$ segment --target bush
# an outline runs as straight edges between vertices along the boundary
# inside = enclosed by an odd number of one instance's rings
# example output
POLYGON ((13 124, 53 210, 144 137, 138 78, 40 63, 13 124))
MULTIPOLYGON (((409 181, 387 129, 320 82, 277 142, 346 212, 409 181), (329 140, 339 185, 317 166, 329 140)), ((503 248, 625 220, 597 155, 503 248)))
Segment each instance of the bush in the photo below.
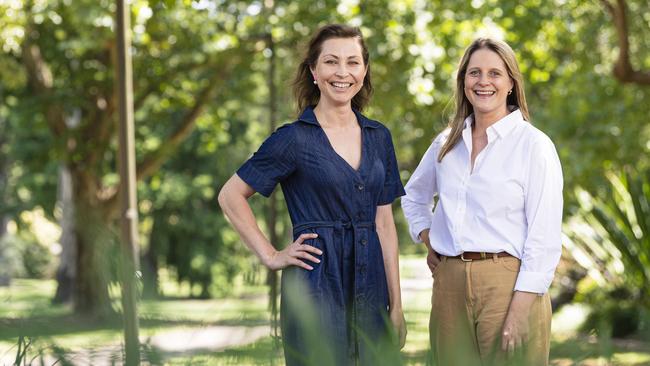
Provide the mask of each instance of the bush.
POLYGON ((0 241, 0 279, 4 276, 11 278, 17 277, 38 278, 48 277, 52 274, 54 263, 53 256, 49 250, 45 246, 41 244, 31 232, 25 231, 21 231, 14 235, 8 234, 0 241))
POLYGON ((14 243, 15 237, 8 235, 4 235, 0 240, 0 286, 7 286, 12 278, 17 276, 22 268, 20 254, 17 247, 14 243))
POLYGON ((639 303, 638 294, 631 292, 628 288, 620 287, 606 291, 600 290, 592 292, 586 295, 584 299, 591 307, 591 311, 580 329, 588 333, 595 331, 598 333, 607 332, 613 337, 618 338, 629 336, 639 332, 648 325, 643 323, 643 318, 644 307, 639 303))

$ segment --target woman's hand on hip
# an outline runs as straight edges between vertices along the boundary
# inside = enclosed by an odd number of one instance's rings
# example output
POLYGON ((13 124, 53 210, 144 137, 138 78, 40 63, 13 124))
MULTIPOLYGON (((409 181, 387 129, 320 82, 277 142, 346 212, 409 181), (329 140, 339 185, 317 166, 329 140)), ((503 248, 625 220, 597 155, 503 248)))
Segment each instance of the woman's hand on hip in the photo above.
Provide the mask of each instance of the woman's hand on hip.
POLYGON ((406 324, 404 316, 402 309, 391 308, 389 312, 389 316, 392 324, 396 333, 398 343, 401 350, 404 347, 407 333, 406 324))
POLYGON ((304 234, 301 234, 296 240, 281 251, 274 251, 264 263, 270 270, 277 270, 285 268, 292 265, 308 270, 312 270, 314 268, 300 259, 304 259, 316 263, 320 263, 320 259, 316 258, 311 254, 321 255, 323 251, 313 246, 304 244, 305 240, 317 238, 319 234, 311 233, 304 234))

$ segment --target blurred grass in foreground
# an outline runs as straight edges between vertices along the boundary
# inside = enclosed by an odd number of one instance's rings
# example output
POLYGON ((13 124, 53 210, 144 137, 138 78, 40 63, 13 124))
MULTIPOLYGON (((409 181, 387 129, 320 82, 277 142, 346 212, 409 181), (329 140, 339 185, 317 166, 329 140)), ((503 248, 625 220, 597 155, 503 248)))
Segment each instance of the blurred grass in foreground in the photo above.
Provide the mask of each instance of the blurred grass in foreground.
MULTIPOLYGON (((122 339, 121 319, 117 317, 109 321, 99 322, 74 316, 69 307, 49 304, 56 285, 54 281, 23 280, 15 279, 10 288, 0 288, 0 358, 4 360, 15 355, 18 336, 23 335, 33 338, 32 353, 55 345, 69 352, 102 350, 110 348, 118 352, 122 339)), ((163 337, 173 331, 190 329, 198 331, 209 326, 231 326, 236 327, 269 326, 266 287, 260 286, 238 289, 238 296, 222 299, 200 300, 173 298, 157 300, 145 300, 140 303, 140 316, 141 336, 146 339, 155 335, 163 337)), ((577 305, 570 305, 555 315, 551 355, 552 365, 561 366, 580 365, 584 366, 609 365, 633 366, 650 365, 650 343, 635 339, 600 339, 594 335, 582 335, 575 331, 586 309, 577 305)), ((425 365, 428 346, 428 324, 430 301, 430 276, 422 258, 409 256, 401 259, 403 298, 408 330, 407 344, 401 353, 406 365, 425 365)), ((175 365, 284 365, 280 343, 270 336, 265 336, 252 343, 223 350, 197 349, 184 352, 159 352, 156 364, 175 365)), ((156 348, 150 348, 151 352, 157 353, 156 348)))

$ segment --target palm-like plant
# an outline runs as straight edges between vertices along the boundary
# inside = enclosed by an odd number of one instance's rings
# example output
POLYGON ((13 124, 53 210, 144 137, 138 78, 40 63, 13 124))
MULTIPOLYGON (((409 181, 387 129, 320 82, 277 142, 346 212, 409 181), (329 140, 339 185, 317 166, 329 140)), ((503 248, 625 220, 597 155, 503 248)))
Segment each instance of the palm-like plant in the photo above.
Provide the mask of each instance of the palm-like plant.
POLYGON ((578 214, 568 221, 564 229, 570 240, 566 240, 566 246, 581 265, 588 269, 590 276, 600 284, 628 288, 633 295, 646 309, 650 309, 650 170, 642 172, 627 167, 619 171, 607 171, 606 175, 611 187, 606 193, 595 196, 580 188, 576 191, 580 207, 578 214))

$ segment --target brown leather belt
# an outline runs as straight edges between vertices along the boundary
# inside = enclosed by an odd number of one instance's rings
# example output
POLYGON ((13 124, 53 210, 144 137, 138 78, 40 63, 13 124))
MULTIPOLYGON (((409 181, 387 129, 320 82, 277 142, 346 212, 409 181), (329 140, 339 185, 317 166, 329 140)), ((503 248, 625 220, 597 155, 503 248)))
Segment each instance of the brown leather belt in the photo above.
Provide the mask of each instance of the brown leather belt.
POLYGON ((449 256, 446 258, 453 259, 460 259, 463 261, 468 261, 479 260, 490 259, 495 257, 512 257, 512 255, 506 252, 491 253, 485 252, 464 252, 460 255, 456 256, 449 256))

